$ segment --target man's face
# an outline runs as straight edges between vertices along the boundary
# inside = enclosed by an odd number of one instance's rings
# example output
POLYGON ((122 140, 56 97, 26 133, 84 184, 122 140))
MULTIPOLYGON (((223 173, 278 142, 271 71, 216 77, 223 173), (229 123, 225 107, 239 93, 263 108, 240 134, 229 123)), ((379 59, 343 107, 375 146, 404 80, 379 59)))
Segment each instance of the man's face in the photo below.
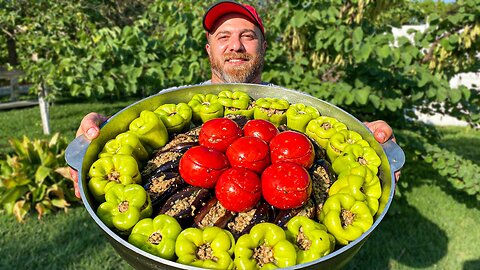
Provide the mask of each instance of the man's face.
POLYGON ((206 49, 210 60, 212 71, 212 83, 260 83, 266 46, 266 43, 259 28, 254 24, 241 15, 235 14, 230 14, 219 19, 214 32, 209 35, 206 49))

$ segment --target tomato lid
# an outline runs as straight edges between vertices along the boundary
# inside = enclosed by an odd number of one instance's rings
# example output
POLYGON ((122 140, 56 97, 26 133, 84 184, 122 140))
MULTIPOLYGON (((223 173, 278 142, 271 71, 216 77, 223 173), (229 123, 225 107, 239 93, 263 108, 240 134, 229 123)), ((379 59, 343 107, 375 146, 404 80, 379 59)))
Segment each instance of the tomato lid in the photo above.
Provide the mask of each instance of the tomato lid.
POLYGON ((221 151, 215 149, 202 146, 196 146, 189 149, 185 155, 193 162, 199 166, 213 169, 217 170, 221 170, 229 166, 227 158, 221 151))

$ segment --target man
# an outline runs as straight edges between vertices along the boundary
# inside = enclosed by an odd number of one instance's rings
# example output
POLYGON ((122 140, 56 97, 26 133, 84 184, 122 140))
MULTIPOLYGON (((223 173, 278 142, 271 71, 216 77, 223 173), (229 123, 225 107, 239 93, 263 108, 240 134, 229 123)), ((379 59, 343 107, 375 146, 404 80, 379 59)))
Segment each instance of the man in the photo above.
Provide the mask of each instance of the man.
MULTIPOLYGON (((251 6, 230 1, 222 1, 211 6, 207 11, 203 19, 203 25, 206 31, 207 39, 206 50, 208 54, 211 66, 211 71, 212 75, 211 80, 204 83, 245 83, 268 84, 261 81, 261 76, 267 44, 265 37, 265 30, 262 22, 255 9, 251 6)), ((99 125, 107 120, 107 117, 96 113, 90 113, 84 117, 77 132, 77 136, 84 134, 87 138, 91 140, 97 137, 100 131, 99 125)), ((383 143, 393 136, 393 129, 385 122, 380 120, 365 124, 373 133, 378 142, 383 143)), ((72 169, 70 171, 75 183, 75 193, 77 197, 80 197, 78 186, 78 173, 72 169)))

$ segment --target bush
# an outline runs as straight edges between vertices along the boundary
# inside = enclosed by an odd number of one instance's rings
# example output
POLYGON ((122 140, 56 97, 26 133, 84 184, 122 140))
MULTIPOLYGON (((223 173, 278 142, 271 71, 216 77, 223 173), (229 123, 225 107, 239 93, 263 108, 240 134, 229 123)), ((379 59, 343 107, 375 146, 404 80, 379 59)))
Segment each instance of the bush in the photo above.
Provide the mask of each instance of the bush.
POLYGON ((67 143, 66 139, 61 137, 57 132, 49 141, 37 139, 31 140, 25 136, 21 140, 13 138, 9 142, 14 151, 14 154, 7 155, 6 160, 0 160, 0 206, 9 214, 13 214, 19 222, 23 222, 25 218, 30 212, 37 211, 39 220, 44 215, 61 209, 66 210, 73 203, 78 202, 73 192, 73 182, 69 177, 68 169, 64 158, 64 154, 67 143))

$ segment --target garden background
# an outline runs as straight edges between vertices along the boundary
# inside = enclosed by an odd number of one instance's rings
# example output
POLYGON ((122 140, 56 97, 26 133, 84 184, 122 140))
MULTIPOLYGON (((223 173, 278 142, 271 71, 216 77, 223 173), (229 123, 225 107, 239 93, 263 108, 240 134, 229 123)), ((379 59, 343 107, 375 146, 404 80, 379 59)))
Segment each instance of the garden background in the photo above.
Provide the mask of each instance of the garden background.
MULTIPOLYGON (((268 44, 263 80, 307 93, 341 107, 364 121, 384 119, 394 128, 396 137, 407 158, 392 206, 386 217, 346 269, 480 269, 480 255, 476 241, 480 236, 479 228, 480 168, 479 93, 474 86, 451 87, 449 81, 458 73, 479 71, 480 1, 473 0, 450 3, 403 1, 321 1, 281 1, 265 0, 260 2, 244 1, 257 6, 265 24, 268 44), (443 127, 427 125, 416 120, 415 110, 427 114, 442 113, 469 123, 467 127, 443 127), (410 31, 413 39, 393 37, 392 26, 428 25, 423 31, 410 31)), ((169 87, 199 83, 211 77, 208 60, 204 51, 205 35, 200 23, 204 12, 211 3, 191 1, 126 0, 122 1, 25 1, 0 2, 0 62, 3 69, 23 71, 19 84, 30 88, 29 94, 20 96, 19 100, 40 98, 47 101, 52 135, 44 135, 38 107, 0 111, 0 234, 0 268, 96 269, 130 268, 114 251, 81 204, 72 194, 72 182, 65 177, 64 148, 72 139, 83 115, 91 111, 111 115, 135 101, 169 87)), ((4 96, 1 103, 7 103, 9 98, 4 96)))

